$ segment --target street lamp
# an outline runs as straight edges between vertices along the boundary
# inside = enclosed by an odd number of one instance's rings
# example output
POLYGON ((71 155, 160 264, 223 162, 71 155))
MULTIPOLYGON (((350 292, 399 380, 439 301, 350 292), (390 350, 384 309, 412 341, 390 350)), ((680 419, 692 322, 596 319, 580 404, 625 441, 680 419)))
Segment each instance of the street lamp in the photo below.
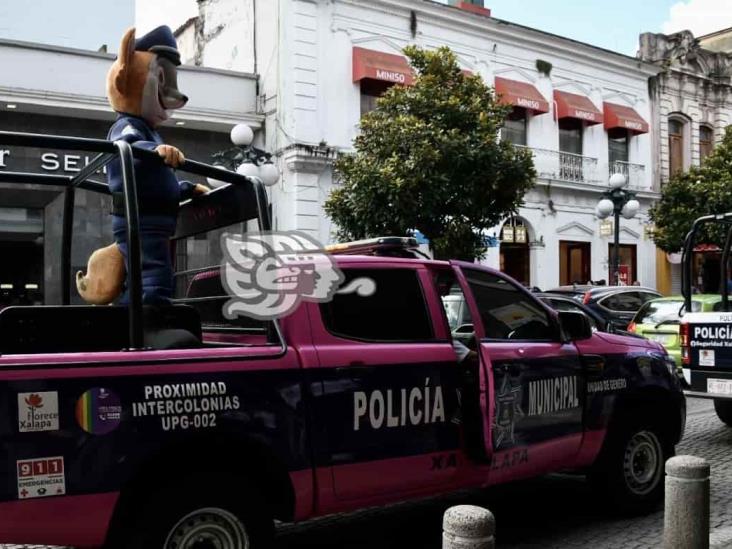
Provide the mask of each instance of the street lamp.
POLYGON ((220 165, 230 170, 234 170, 239 174, 251 177, 258 177, 264 185, 269 186, 274 185, 279 179, 280 175, 279 170, 272 161, 272 154, 251 145, 254 138, 254 133, 248 125, 241 123, 233 127, 230 134, 231 140, 235 147, 215 153, 213 157, 216 165, 220 165))
POLYGON ((640 204, 636 198, 635 193, 624 189, 627 182, 626 178, 623 174, 617 173, 611 176, 609 182, 609 190, 603 193, 603 197, 598 203, 596 207, 596 214, 599 219, 605 219, 611 215, 614 215, 614 236, 613 255, 611 263, 610 276, 610 285, 619 285, 619 222, 621 214, 625 219, 632 219, 638 212, 640 208, 640 204))

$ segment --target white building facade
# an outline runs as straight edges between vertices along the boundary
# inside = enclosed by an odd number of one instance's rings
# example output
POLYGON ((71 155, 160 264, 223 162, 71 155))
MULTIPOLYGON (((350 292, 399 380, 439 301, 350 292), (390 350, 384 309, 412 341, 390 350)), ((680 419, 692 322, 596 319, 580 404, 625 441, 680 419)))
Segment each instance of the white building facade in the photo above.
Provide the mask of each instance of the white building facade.
POLYGON ((647 235, 647 209, 657 195, 653 180, 648 78, 660 71, 654 66, 626 56, 492 18, 488 10, 471 5, 461 8, 420 0, 283 0, 275 1, 211 0, 201 4, 202 15, 196 35, 212 37, 197 44, 196 55, 208 64, 259 74, 259 104, 265 116, 265 130, 258 143, 277 154, 283 176, 271 192, 276 228, 305 230, 325 242, 332 240, 333 226, 321 207, 335 184, 330 166, 336 153, 351 150, 361 114, 373 105, 375 96, 391 83, 409 83, 411 75, 401 50, 410 43, 430 49, 448 45, 456 54, 463 68, 479 75, 515 107, 504 136, 533 150, 539 177, 535 188, 527 194, 517 217, 494 229, 484 263, 504 270, 526 284, 546 289, 565 283, 607 280, 612 228, 595 217, 595 208, 612 172, 625 173, 642 206, 638 217, 621 221, 621 259, 625 280, 655 286, 655 247, 647 235), (213 33, 204 11, 219 6, 231 15, 228 24, 239 29, 246 21, 255 26, 250 33, 213 33))

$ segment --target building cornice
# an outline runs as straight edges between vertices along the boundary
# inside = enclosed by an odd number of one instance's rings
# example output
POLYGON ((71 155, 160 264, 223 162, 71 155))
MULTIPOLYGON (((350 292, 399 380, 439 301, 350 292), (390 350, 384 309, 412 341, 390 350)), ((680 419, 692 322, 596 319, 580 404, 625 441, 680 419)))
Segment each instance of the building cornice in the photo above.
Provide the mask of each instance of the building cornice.
MULTIPOLYGON (((599 196, 608 190, 607 186, 593 184, 589 183, 571 182, 540 177, 536 182, 536 186, 549 187, 553 189, 559 189, 575 191, 583 191, 589 193, 595 194, 599 196)), ((631 188, 627 190, 633 191, 638 199, 643 199, 653 201, 660 199, 661 194, 653 190, 643 189, 631 188)))
MULTIPOLYGON (((0 86, 0 102, 9 102, 22 104, 22 108, 30 112, 60 116, 66 113, 80 118, 99 119, 113 119, 114 114, 105 97, 53 92, 44 90, 34 90, 4 87, 0 86)), ((216 131, 230 131, 232 126, 244 122, 256 129, 261 127, 265 116, 254 113, 245 113, 199 108, 184 108, 175 112, 174 116, 167 125, 172 125, 176 121, 183 121, 188 129, 204 129, 216 131)))
POLYGON ((331 166, 336 159, 340 151, 335 147, 324 145, 313 145, 301 143, 293 143, 275 153, 276 156, 283 158, 285 164, 290 171, 295 172, 302 172, 315 174, 320 173, 327 168, 331 166))
MULTIPOLYGON (((581 61, 588 64, 627 75, 629 70, 644 78, 658 74, 662 70, 654 65, 629 56, 549 33, 490 17, 483 16, 427 0, 339 0, 335 2, 361 9, 378 9, 387 14, 401 13, 408 18, 411 11, 431 18, 435 21, 449 22, 464 33, 471 33, 483 39, 488 38, 508 43, 517 47, 531 47, 537 50, 554 54, 573 62, 581 61)), ((490 54, 490 50, 485 50, 484 54, 490 54)))

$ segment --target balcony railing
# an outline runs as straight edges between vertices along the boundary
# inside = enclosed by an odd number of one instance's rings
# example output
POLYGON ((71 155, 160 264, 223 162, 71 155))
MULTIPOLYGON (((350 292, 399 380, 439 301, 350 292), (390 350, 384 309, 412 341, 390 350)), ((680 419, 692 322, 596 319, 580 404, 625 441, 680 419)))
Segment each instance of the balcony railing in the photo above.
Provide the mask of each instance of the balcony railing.
POLYGON ((572 153, 520 146, 531 151, 534 157, 534 163, 538 176, 541 178, 580 183, 596 183, 600 181, 597 172, 597 159, 572 153))
POLYGON ((645 180, 645 166, 640 164, 635 164, 622 161, 615 161, 610 163, 609 170, 609 175, 613 175, 617 173, 623 174, 626 178, 628 187, 635 188, 640 188, 644 186, 645 180))
POLYGON ((539 178, 574 183, 580 183, 607 187, 610 176, 616 173, 621 173, 626 176, 628 187, 639 189, 646 187, 645 166, 626 162, 616 161, 609 164, 607 171, 598 169, 598 159, 572 153, 515 145, 531 151, 534 158, 534 164, 539 178))

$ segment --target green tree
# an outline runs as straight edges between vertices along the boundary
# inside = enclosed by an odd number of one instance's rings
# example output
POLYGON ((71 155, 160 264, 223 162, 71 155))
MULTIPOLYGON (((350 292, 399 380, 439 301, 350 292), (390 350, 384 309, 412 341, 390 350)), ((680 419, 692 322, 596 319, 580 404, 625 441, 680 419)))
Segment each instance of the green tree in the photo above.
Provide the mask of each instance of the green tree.
POLYGON ((354 144, 356 153, 341 155, 335 163, 335 172, 342 185, 333 191, 325 205, 325 210, 338 226, 338 238, 346 240, 388 235, 403 235, 416 228, 429 238, 436 257, 471 260, 483 257, 485 252, 484 233, 517 210, 525 193, 533 186, 536 175, 530 151, 498 140, 498 133, 510 108, 499 104, 492 88, 487 87, 479 76, 463 74, 451 49, 444 47, 431 52, 410 45, 404 51, 415 71, 415 83, 411 86, 393 86, 377 102, 376 109, 361 117, 361 131, 354 144))
MULTIPOLYGON (((728 212, 732 211, 732 127, 728 127, 722 142, 704 161, 700 167, 693 166, 686 172, 678 174, 662 187, 661 200, 655 204, 649 212, 650 218, 655 225, 653 239, 657 246, 667 252, 676 252, 681 249, 686 235, 695 219, 701 216, 728 212)), ((699 242, 722 244, 724 239, 724 233, 720 226, 708 228, 701 236, 699 242)))

